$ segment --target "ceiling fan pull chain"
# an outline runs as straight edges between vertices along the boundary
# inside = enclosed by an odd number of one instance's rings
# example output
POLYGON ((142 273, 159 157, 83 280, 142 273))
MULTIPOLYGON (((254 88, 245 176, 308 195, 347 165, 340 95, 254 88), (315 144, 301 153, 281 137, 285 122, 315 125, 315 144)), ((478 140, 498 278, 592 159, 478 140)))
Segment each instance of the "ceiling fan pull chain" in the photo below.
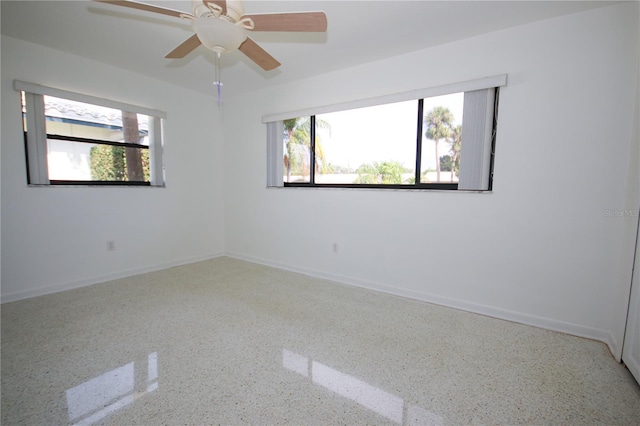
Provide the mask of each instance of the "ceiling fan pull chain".
POLYGON ((214 85, 218 86, 217 87, 218 105, 220 107, 222 103, 222 98, 221 87, 222 87, 220 66, 221 58, 221 52, 217 50, 216 54, 215 73, 215 77, 216 81, 214 81, 214 85))

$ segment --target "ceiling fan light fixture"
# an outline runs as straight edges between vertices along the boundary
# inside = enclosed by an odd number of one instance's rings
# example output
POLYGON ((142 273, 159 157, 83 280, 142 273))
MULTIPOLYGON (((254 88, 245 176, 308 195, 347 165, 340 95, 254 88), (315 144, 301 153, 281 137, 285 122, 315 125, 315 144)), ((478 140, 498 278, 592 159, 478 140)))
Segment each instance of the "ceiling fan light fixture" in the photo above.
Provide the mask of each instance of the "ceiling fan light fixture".
POLYGON ((225 20, 202 17, 193 19, 192 26, 200 41, 204 46, 214 51, 222 53, 235 50, 240 46, 247 36, 243 28, 237 25, 231 23, 225 20))

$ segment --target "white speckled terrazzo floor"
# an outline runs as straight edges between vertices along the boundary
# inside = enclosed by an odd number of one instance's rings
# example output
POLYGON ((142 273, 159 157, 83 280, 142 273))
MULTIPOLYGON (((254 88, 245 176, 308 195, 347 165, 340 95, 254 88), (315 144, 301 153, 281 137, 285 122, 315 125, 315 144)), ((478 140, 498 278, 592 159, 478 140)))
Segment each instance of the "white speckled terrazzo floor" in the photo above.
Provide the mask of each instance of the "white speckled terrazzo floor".
POLYGON ((84 288, 2 305, 1 341, 1 419, 3 425, 105 424, 115 425, 288 424, 296 425, 371 424, 425 425, 436 424, 640 424, 640 387, 626 370, 612 358, 602 343, 346 286, 228 258, 222 258, 84 288))

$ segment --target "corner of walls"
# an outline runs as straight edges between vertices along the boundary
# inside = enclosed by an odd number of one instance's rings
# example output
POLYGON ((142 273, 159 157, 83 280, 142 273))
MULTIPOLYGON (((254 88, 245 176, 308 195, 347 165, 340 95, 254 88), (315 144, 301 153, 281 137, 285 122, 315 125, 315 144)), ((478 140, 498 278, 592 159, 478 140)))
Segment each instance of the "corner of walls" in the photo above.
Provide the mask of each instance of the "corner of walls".
MULTIPOLYGON (((625 217, 621 224, 621 234, 626 235, 638 236, 639 219, 640 211, 640 4, 635 2, 637 19, 636 24, 636 36, 634 40, 638 40, 636 52, 636 76, 635 87, 632 88, 631 93, 635 94, 634 99, 633 115, 634 119, 630 131, 630 137, 631 143, 629 149, 627 171, 628 169, 626 186, 627 200, 623 210, 625 217)), ((627 239, 626 256, 621 256, 619 260, 621 270, 627 272, 626 277, 628 285, 620 287, 617 297, 623 305, 625 301, 630 300, 632 287, 640 284, 633 281, 634 255, 640 257, 640 253, 636 253, 637 242, 633 239, 627 239)), ((619 340, 623 342, 625 326, 628 318, 630 308, 627 303, 624 309, 612 313, 614 324, 620 324, 619 340)), ((622 355, 623 345, 619 344, 613 353, 615 358, 620 362, 622 355)))

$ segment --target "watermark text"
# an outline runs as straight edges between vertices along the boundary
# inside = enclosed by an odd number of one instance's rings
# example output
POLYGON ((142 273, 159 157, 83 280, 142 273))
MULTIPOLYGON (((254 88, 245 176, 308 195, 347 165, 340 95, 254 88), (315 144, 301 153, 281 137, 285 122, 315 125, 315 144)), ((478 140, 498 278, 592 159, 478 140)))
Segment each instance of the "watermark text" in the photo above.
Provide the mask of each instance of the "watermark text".
POLYGON ((638 217, 640 213, 638 210, 634 210, 630 209, 626 210, 606 209, 608 210, 604 210, 604 213, 605 217, 638 217))

